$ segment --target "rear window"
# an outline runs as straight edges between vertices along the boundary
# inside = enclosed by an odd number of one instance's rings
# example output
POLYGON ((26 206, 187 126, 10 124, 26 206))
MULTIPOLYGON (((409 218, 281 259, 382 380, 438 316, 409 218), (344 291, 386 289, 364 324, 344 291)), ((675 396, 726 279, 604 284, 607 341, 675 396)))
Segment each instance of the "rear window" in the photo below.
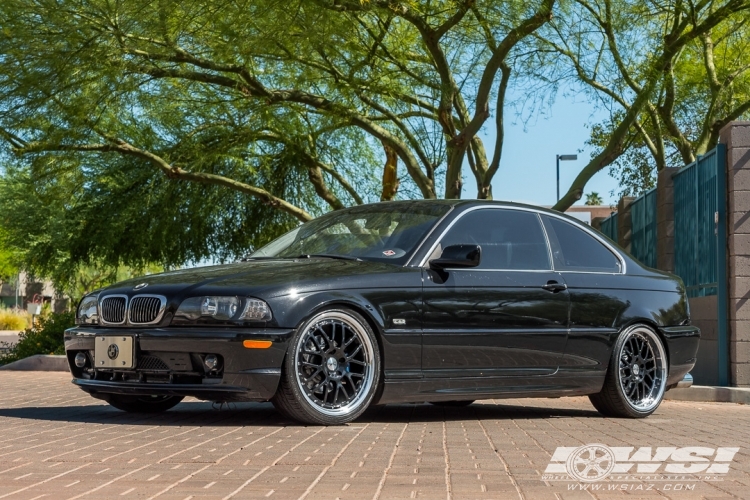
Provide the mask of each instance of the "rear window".
POLYGON ((546 216, 542 216, 551 244, 555 269, 563 271, 598 272, 610 272, 614 273, 621 272, 620 261, 605 245, 582 229, 572 224, 557 218, 546 216))

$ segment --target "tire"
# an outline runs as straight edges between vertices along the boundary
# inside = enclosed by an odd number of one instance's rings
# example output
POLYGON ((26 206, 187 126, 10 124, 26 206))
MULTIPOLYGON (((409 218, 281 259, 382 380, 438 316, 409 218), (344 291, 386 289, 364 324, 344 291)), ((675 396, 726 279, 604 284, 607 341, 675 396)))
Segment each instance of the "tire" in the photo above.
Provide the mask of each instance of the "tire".
POLYGON ((380 382, 381 359, 376 337, 366 320, 354 311, 342 308, 331 308, 318 313, 299 327, 290 341, 284 363, 279 387, 271 402, 286 417, 306 424, 323 425, 339 425, 353 421, 365 411, 373 400, 380 382))
POLYGON ((181 402, 185 398, 176 396, 130 396, 112 395, 106 400, 110 405, 120 410, 133 413, 158 413, 166 411, 172 408, 181 402))
POLYGON ((473 404, 476 400, 463 400, 459 401, 445 401, 429 402, 435 406, 448 407, 465 407, 473 404))
POLYGON ((638 324, 627 328, 619 336, 614 347, 602 390, 598 393, 589 396, 591 403, 602 414, 609 417, 634 418, 643 418, 652 414, 659 406, 665 393, 668 370, 667 356, 662 342, 658 334, 648 326, 638 324))

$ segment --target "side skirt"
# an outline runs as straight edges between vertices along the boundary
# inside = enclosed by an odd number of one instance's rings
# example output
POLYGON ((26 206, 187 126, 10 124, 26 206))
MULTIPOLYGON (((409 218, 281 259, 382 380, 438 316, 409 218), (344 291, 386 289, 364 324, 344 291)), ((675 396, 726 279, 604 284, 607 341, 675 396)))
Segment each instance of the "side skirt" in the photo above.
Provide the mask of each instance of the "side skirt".
POLYGON ((376 404, 384 404, 461 400, 551 397, 578 396, 598 393, 603 385, 605 372, 584 372, 561 370, 554 375, 545 377, 485 377, 438 379, 386 380, 382 394, 376 404))

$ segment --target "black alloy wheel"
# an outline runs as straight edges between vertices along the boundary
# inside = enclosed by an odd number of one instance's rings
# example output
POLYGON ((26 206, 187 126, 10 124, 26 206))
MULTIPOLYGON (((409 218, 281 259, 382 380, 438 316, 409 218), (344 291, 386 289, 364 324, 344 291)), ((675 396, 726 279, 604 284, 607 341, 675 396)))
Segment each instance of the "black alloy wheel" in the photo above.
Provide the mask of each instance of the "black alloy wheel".
POLYGON ((330 309, 316 315, 300 327, 290 343, 280 386, 272 401, 280 411, 291 418, 307 423, 333 425, 349 422, 361 415, 369 405, 377 389, 380 378, 380 356, 374 333, 364 318, 354 311, 342 309, 330 309))
POLYGON ((607 416, 619 417, 642 418, 652 414, 658 408, 665 394, 668 368, 666 353, 661 339, 655 331, 646 325, 633 325, 620 334, 615 344, 603 387, 600 393, 589 396, 592 403, 599 412, 607 416))

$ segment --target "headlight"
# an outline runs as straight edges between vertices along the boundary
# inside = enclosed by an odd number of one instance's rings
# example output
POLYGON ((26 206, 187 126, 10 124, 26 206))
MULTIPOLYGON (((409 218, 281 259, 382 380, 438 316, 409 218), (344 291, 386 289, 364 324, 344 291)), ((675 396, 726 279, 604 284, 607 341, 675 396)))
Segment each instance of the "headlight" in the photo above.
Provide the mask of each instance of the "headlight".
POLYGON ((180 305, 174 317, 194 321, 200 318, 212 318, 222 321, 270 321, 273 315, 267 303, 259 299, 225 296, 203 296, 185 299, 180 305))
POLYGON ((82 299, 79 305, 76 316, 76 324, 83 325, 93 325, 99 323, 98 300, 98 295, 89 295, 82 299))

